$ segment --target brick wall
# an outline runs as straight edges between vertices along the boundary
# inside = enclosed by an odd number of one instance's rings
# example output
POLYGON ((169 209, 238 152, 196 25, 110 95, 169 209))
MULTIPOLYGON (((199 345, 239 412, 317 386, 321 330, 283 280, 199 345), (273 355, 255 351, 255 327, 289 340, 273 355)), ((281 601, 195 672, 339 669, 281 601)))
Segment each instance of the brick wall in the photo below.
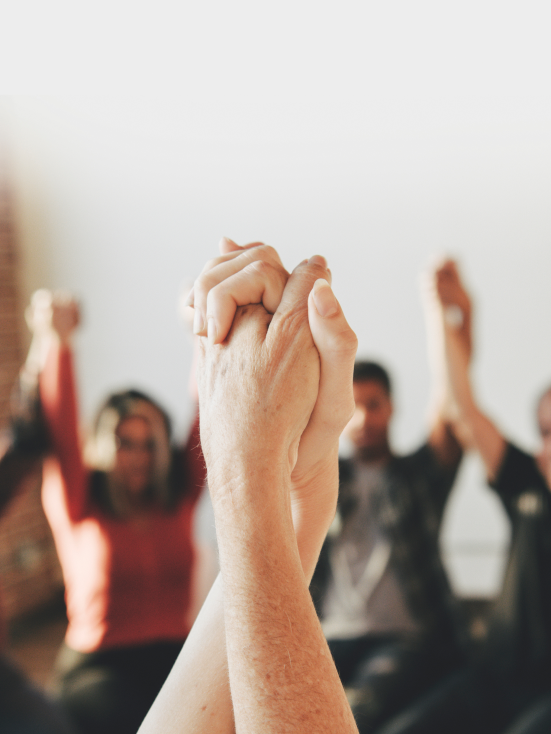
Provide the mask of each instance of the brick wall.
MULTIPOLYGON (((61 574, 51 534, 40 503, 40 473, 27 478, 0 521, 0 596, 4 618, 9 621, 35 610, 57 596, 62 585, 61 574)), ((4 429, 8 423, 10 394, 24 357, 21 311, 21 306, 18 295, 18 265, 13 214, 13 203, 4 169, 0 159, 0 430, 4 429)))

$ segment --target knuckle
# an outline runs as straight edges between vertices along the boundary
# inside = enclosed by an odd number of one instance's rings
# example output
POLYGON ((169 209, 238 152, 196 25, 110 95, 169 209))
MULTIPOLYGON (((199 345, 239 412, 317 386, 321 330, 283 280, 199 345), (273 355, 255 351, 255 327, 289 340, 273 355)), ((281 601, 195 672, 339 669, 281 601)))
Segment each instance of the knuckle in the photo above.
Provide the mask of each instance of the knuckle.
POLYGON ((270 245, 266 245, 262 244, 258 249, 260 252, 263 258, 278 266, 282 267, 281 262, 279 255, 277 251, 274 247, 270 245))
POLYGON ((202 275, 208 272, 216 267, 219 263, 224 261, 222 257, 215 257, 217 258, 212 258, 207 261, 203 268, 201 272, 201 276, 202 275))
POLYGON ((272 259, 279 259, 278 253, 277 252, 273 246, 262 244, 261 247, 262 252, 266 254, 266 256, 271 258, 272 259))
POLYGON ((210 277, 208 272, 202 272, 195 281, 193 286, 195 299, 200 298, 205 298, 207 294, 213 285, 213 279, 210 277))
POLYGON ((262 276, 269 275, 273 269, 270 263, 269 263, 264 260, 255 260, 247 265, 243 271, 251 274, 259 274, 262 276))
POLYGON ((354 331, 348 326, 334 333, 331 342, 332 348, 341 355, 344 355, 348 357, 352 357, 356 354, 358 346, 358 339, 354 331))

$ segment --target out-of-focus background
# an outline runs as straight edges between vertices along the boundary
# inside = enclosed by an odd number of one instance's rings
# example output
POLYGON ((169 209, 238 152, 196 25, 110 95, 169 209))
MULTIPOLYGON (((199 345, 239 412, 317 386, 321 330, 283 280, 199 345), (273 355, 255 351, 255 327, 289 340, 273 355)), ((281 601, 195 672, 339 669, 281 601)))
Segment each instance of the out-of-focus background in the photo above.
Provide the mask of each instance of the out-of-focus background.
MULTIPOLYGON (((100 14, 87 16, 87 33, 52 42, 39 29, 50 20, 38 5, 27 18, 27 40, 11 47, 11 64, 19 65, 26 94, 2 96, 0 110, 3 188, 2 323, 1 388, 7 396, 28 342, 21 313, 32 291, 39 287, 70 289, 81 299, 85 319, 76 344, 83 426, 91 420, 101 398, 110 390, 132 384, 153 393, 174 417, 178 436, 183 434, 193 409, 186 390, 192 345, 177 315, 178 294, 215 253, 222 234, 242 243, 260 239, 277 247, 288 269, 316 252, 326 255, 334 276, 334 288, 359 338, 359 355, 383 361, 394 375, 396 411, 393 439, 397 451, 410 451, 425 438, 430 385, 419 277, 444 252, 456 257, 475 297, 476 351, 474 373, 481 403, 509 437, 530 450, 538 445, 534 411, 537 396, 551 380, 551 214, 551 54, 548 11, 544 3, 469 2, 446 4, 425 2, 357 3, 200 3, 191 8, 114 9, 106 25, 100 14), (108 91, 74 95, 59 91, 75 63, 84 89, 100 65, 108 91)), ((466 460, 446 514, 442 544, 454 587, 464 597, 489 597, 498 591, 509 531, 507 520, 485 483, 479 462, 466 460)), ((18 527, 12 516, 2 520, 3 565, 0 569, 9 618, 37 602, 32 573, 45 579, 46 545, 35 509, 18 527), (26 580, 18 593, 10 575, 15 567, 26 580)))

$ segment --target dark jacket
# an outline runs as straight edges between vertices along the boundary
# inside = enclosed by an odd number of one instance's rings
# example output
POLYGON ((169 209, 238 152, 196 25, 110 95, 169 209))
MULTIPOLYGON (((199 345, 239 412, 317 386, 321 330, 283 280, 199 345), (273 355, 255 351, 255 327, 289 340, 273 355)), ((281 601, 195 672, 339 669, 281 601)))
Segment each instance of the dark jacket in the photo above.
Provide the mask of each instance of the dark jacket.
MULTIPOLYGON (((386 475, 375 501, 377 520, 392 544, 391 562, 401 584, 409 610, 423 631, 427 644, 432 644, 445 655, 459 651, 466 641, 465 628, 440 558, 439 535, 444 508, 456 476, 458 465, 447 469, 439 463, 429 445, 425 444, 417 452, 401 457, 393 456, 386 468, 386 475)), ((329 554, 333 537, 329 535, 323 547, 310 589, 317 610, 320 615, 330 573, 329 554)), ((343 523, 353 511, 355 503, 350 491, 355 470, 354 460, 340 461, 340 485, 337 511, 343 523)))

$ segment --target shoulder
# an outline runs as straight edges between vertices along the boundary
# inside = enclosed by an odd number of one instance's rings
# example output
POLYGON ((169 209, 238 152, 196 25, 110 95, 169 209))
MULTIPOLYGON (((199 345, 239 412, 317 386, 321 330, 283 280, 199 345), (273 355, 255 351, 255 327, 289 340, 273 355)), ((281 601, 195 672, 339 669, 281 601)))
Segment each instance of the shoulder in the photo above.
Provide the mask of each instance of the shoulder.
POLYGON ((404 455, 393 455, 390 463, 390 467, 393 472, 409 475, 433 473, 442 471, 444 468, 440 463, 433 449, 428 442, 424 442, 419 448, 412 452, 404 455))
POLYGON ((417 497, 422 497, 431 503, 432 507, 436 509, 438 516, 441 518, 448 497, 454 484, 457 475, 458 465, 448 466, 441 463, 430 443, 426 442, 413 452, 403 456, 393 458, 389 467, 391 475, 395 481, 414 490, 417 497))
POLYGON ((505 499, 518 496, 528 491, 539 493, 544 493, 546 497, 550 493, 547 483, 540 471, 534 456, 524 451, 509 441, 495 480, 489 484, 505 499))

